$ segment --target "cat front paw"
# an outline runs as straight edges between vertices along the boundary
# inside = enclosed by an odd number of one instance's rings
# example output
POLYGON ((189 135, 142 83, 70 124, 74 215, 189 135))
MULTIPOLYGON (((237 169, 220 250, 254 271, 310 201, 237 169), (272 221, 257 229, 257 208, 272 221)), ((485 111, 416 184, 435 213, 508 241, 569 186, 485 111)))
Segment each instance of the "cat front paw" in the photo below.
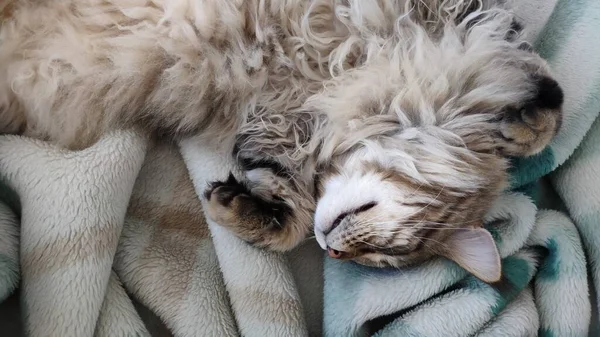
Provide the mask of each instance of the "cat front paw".
POLYGON ((304 237, 307 233, 297 225, 297 217, 293 208, 288 205, 285 200, 277 196, 267 198, 263 195, 254 194, 246 185, 239 181, 231 174, 226 181, 212 183, 205 193, 205 197, 207 201, 205 209, 207 216, 220 225, 225 227, 243 240, 255 246, 276 251, 286 251, 295 247, 304 237))
POLYGON ((517 107, 511 107, 507 109, 500 123, 500 148, 503 153, 508 156, 527 157, 540 152, 547 146, 558 131, 562 122, 562 114, 563 92, 558 83, 549 77, 542 77, 537 80, 536 91, 534 99, 517 107))

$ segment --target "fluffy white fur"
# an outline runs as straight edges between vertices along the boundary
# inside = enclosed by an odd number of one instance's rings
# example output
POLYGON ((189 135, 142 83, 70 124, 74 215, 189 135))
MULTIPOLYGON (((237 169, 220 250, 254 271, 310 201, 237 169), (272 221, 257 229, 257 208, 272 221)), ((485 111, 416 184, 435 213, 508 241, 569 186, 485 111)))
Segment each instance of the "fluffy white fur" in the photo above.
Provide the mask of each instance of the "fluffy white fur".
MULTIPOLYGON (((312 216, 317 200, 316 233, 324 247, 331 244, 326 237, 332 220, 365 198, 377 199, 373 210, 388 222, 362 220, 349 227, 338 227, 339 237, 353 242, 361 226, 376 241, 375 248, 403 245, 402 237, 410 237, 416 226, 406 223, 413 202, 415 211, 435 213, 429 220, 442 222, 444 214, 466 213, 454 219, 454 227, 482 219, 485 207, 505 185, 505 155, 529 155, 544 148, 560 123, 558 105, 537 104, 541 78, 550 78, 545 61, 522 47, 511 11, 492 0, 225 0, 52 0, 41 3, 31 0, 8 0, 0 3, 4 20, 0 29, 0 130, 50 139, 69 147, 86 147, 107 130, 133 124, 160 134, 179 136, 192 134, 230 145, 237 139, 236 154, 241 162, 271 161, 289 173, 284 177, 266 167, 250 167, 240 179, 245 188, 221 187, 208 192, 208 214, 244 238, 259 245, 284 251, 296 245, 310 229, 312 216), (268 218, 263 214, 246 212, 279 202, 268 212, 275 213, 286 207, 285 216, 268 218), (241 218, 255 218, 253 230, 244 230, 241 218), (468 197, 481 203, 476 207, 463 200, 468 197), (344 188, 330 188, 337 183, 344 188)), ((386 263, 399 264, 397 258, 384 258, 386 263)))

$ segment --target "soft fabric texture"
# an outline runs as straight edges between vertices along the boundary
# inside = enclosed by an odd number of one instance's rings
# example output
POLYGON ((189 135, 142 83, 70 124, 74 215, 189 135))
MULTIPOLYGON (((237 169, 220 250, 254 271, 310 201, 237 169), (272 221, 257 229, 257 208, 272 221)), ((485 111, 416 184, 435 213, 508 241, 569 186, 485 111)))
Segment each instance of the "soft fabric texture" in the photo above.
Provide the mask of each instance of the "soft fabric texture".
MULTIPOLYGON (((285 256, 253 248, 203 216, 201 195, 210 181, 225 178, 233 165, 229 154, 193 138, 179 144, 155 143, 130 130, 108 134, 87 151, 69 152, 43 142, 15 136, 0 136, 0 302, 0 313, 10 313, 20 304, 20 330, 30 336, 495 336, 583 336, 598 334, 593 323, 598 319, 596 294, 600 288, 600 233, 595 227, 600 221, 600 146, 600 122, 595 122, 600 108, 600 41, 595 37, 600 29, 600 3, 592 0, 535 0, 520 4, 521 15, 531 28, 528 33, 538 37, 537 49, 549 60, 565 92, 565 121, 559 134, 546 152, 526 160, 515 160, 513 190, 507 192, 491 207, 486 227, 497 241, 503 260, 503 279, 492 286, 477 280, 456 265, 441 258, 410 269, 375 269, 327 258, 311 238, 285 256), (562 202, 549 211, 549 186, 537 184, 547 174, 562 202)), ((0 331, 13 331, 16 317, 0 314, 0 331)))
MULTIPOLYGON (((20 241, 12 242, 20 247, 21 290, 24 318, 27 334, 35 336, 40 335, 91 335, 97 327, 98 320, 103 321, 100 312, 103 304, 107 315, 120 300, 111 298, 119 293, 107 290, 115 253, 132 188, 145 155, 145 140, 136 134, 125 132, 110 135, 89 149, 78 152, 67 152, 42 142, 14 136, 3 136, 0 142, 0 171, 10 187, 20 196, 20 241)), ((4 225, 18 224, 8 218, 4 225)), ((3 282, 10 286, 15 283, 3 282)), ((2 249, 7 252, 10 246, 2 249)))

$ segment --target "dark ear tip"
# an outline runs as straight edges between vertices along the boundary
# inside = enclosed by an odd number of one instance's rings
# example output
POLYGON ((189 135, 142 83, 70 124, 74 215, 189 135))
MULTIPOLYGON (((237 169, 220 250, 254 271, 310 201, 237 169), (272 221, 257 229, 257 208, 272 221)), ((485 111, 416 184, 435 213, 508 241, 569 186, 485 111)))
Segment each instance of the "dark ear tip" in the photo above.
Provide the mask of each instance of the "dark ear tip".
POLYGON ((557 81, 549 77, 543 76, 538 79, 537 84, 538 94, 537 92, 536 103, 541 108, 553 109, 557 109, 561 107, 563 103, 564 97, 563 91, 557 81))

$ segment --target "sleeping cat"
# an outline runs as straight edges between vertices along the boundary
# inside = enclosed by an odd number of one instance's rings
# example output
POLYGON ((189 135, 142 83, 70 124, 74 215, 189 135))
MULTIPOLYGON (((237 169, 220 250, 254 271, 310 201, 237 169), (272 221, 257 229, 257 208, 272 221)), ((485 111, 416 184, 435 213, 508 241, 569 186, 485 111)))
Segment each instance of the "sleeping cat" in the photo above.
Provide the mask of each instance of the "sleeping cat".
POLYGON ((483 280, 493 282, 500 277, 500 259, 490 234, 481 228, 484 212, 506 185, 507 156, 528 156, 544 149, 561 124, 562 91, 543 60, 520 41, 520 28, 510 10, 495 1, 457 0, 99 0, 0 0, 0 130, 49 140, 70 148, 88 147, 109 129, 132 126, 175 138, 197 135, 230 145, 244 173, 208 187, 203 198, 206 215, 254 245, 280 251, 290 250, 306 237, 313 225, 318 243, 334 257, 374 266, 404 266, 438 255, 450 258, 483 280))

